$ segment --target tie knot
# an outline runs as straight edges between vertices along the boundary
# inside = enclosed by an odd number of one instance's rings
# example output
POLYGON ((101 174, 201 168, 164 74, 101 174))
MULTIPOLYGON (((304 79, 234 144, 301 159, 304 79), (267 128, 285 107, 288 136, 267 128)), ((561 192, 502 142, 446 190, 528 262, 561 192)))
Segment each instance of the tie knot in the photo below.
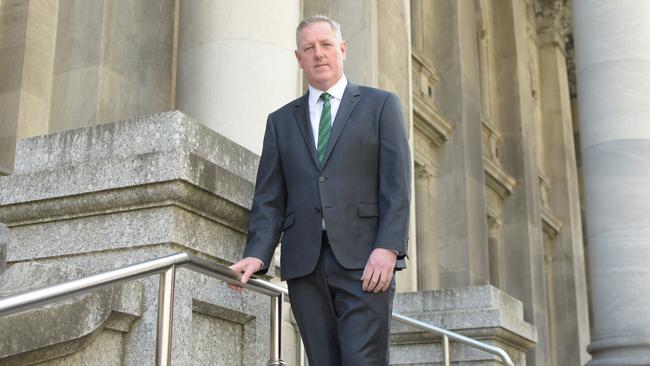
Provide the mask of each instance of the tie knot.
POLYGON ((331 95, 326 92, 325 92, 320 95, 320 99, 322 99, 324 101, 329 101, 331 97, 331 95))

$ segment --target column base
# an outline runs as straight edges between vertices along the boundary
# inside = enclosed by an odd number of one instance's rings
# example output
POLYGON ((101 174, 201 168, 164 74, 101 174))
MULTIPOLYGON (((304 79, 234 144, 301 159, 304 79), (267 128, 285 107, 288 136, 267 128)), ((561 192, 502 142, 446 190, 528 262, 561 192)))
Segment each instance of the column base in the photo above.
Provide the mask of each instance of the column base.
POLYGON ((639 335, 629 335, 595 339, 588 347, 588 352, 593 356, 592 360, 587 363, 587 366, 627 366, 646 365, 650 364, 650 334, 641 334, 639 335))

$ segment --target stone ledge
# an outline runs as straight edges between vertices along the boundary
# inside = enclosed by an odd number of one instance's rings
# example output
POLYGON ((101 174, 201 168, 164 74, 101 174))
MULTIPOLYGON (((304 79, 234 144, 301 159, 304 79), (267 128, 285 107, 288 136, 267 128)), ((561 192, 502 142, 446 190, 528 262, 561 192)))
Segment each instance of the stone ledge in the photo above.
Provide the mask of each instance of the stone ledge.
MULTIPOLYGON (((525 353, 536 344, 536 328, 523 320, 523 308, 521 302, 492 286, 477 286, 479 287, 446 289, 424 292, 395 294, 394 311, 504 349, 511 357, 516 365, 525 365, 525 353)), ((432 365, 437 364, 442 361, 441 336, 416 329, 394 320, 391 331, 391 365, 432 365)), ((484 365, 499 365, 497 357, 461 344, 452 343, 452 360, 461 364, 484 365)))
POLYGON ((180 111, 174 110, 91 127, 77 129, 25 139, 19 139, 16 149, 16 165, 14 176, 39 171, 48 171, 68 165, 76 165, 84 162, 95 161, 103 162, 114 159, 120 160, 132 156, 156 152, 181 150, 198 155, 252 182, 255 180, 256 168, 259 159, 257 155, 214 131, 202 125, 180 111))
POLYGON ((39 200, 79 195, 89 193, 176 180, 186 181, 246 208, 250 207, 257 165, 259 160, 258 156, 206 127, 194 121, 178 110, 123 121, 20 140, 17 148, 18 166, 13 176, 0 177, 0 205, 6 206, 39 200))
POLYGON ((33 201, 4 206, 0 206, 0 221, 4 222, 11 226, 20 226, 106 214, 159 207, 174 206, 182 208, 221 223, 234 229, 246 233, 249 212, 247 208, 198 187, 182 180, 169 181, 122 188, 33 201))
MULTIPOLYGON (((186 181, 246 208, 250 207, 253 190, 253 183, 202 157, 182 151, 172 151, 170 152, 154 152, 142 155, 137 155, 115 160, 82 162, 78 164, 63 166, 51 171, 40 171, 14 175, 0 178, 3 189, 0 193, 0 206, 8 206, 42 200, 101 192, 109 190, 179 180, 186 181)), ((0 218, 7 223, 6 219, 0 218)))

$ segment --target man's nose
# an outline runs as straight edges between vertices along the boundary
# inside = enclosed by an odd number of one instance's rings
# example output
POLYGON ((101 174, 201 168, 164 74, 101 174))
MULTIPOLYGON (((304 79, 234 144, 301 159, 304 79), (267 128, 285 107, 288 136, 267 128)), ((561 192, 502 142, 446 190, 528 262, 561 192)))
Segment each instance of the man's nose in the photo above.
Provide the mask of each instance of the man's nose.
POLYGON ((314 52, 315 57, 320 58, 323 56, 322 48, 321 47, 317 45, 316 47, 315 45, 315 54, 314 52))

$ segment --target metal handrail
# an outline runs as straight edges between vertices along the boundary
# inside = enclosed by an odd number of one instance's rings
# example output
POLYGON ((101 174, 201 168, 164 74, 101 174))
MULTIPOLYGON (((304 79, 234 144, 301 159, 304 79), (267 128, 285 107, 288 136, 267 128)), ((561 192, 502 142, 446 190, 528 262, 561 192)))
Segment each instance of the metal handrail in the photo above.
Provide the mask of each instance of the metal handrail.
POLYGON ((443 364, 446 366, 450 365, 449 354, 449 339, 452 339, 470 346, 498 356, 505 365, 514 366, 514 365, 508 354, 502 349, 450 331, 403 315, 398 313, 392 312, 392 318, 398 321, 418 328, 423 330, 442 335, 443 339, 444 355, 445 359, 443 364))
MULTIPOLYGON (((282 304, 289 291, 283 287, 260 279, 251 278, 246 285, 239 282, 240 275, 226 267, 211 261, 197 257, 188 253, 182 252, 176 254, 154 259, 120 268, 7 297, 0 299, 0 317, 31 309, 92 291, 156 274, 160 274, 160 282, 156 350, 156 365, 167 366, 171 364, 171 352, 173 303, 176 269, 182 267, 264 294, 271 296, 270 339, 270 353, 269 366, 287 365, 281 358, 281 334, 282 304)), ((514 366, 508 354, 501 349, 397 313, 392 313, 393 319, 429 332, 443 335, 444 365, 450 365, 449 338, 498 356, 507 366, 514 366)))

